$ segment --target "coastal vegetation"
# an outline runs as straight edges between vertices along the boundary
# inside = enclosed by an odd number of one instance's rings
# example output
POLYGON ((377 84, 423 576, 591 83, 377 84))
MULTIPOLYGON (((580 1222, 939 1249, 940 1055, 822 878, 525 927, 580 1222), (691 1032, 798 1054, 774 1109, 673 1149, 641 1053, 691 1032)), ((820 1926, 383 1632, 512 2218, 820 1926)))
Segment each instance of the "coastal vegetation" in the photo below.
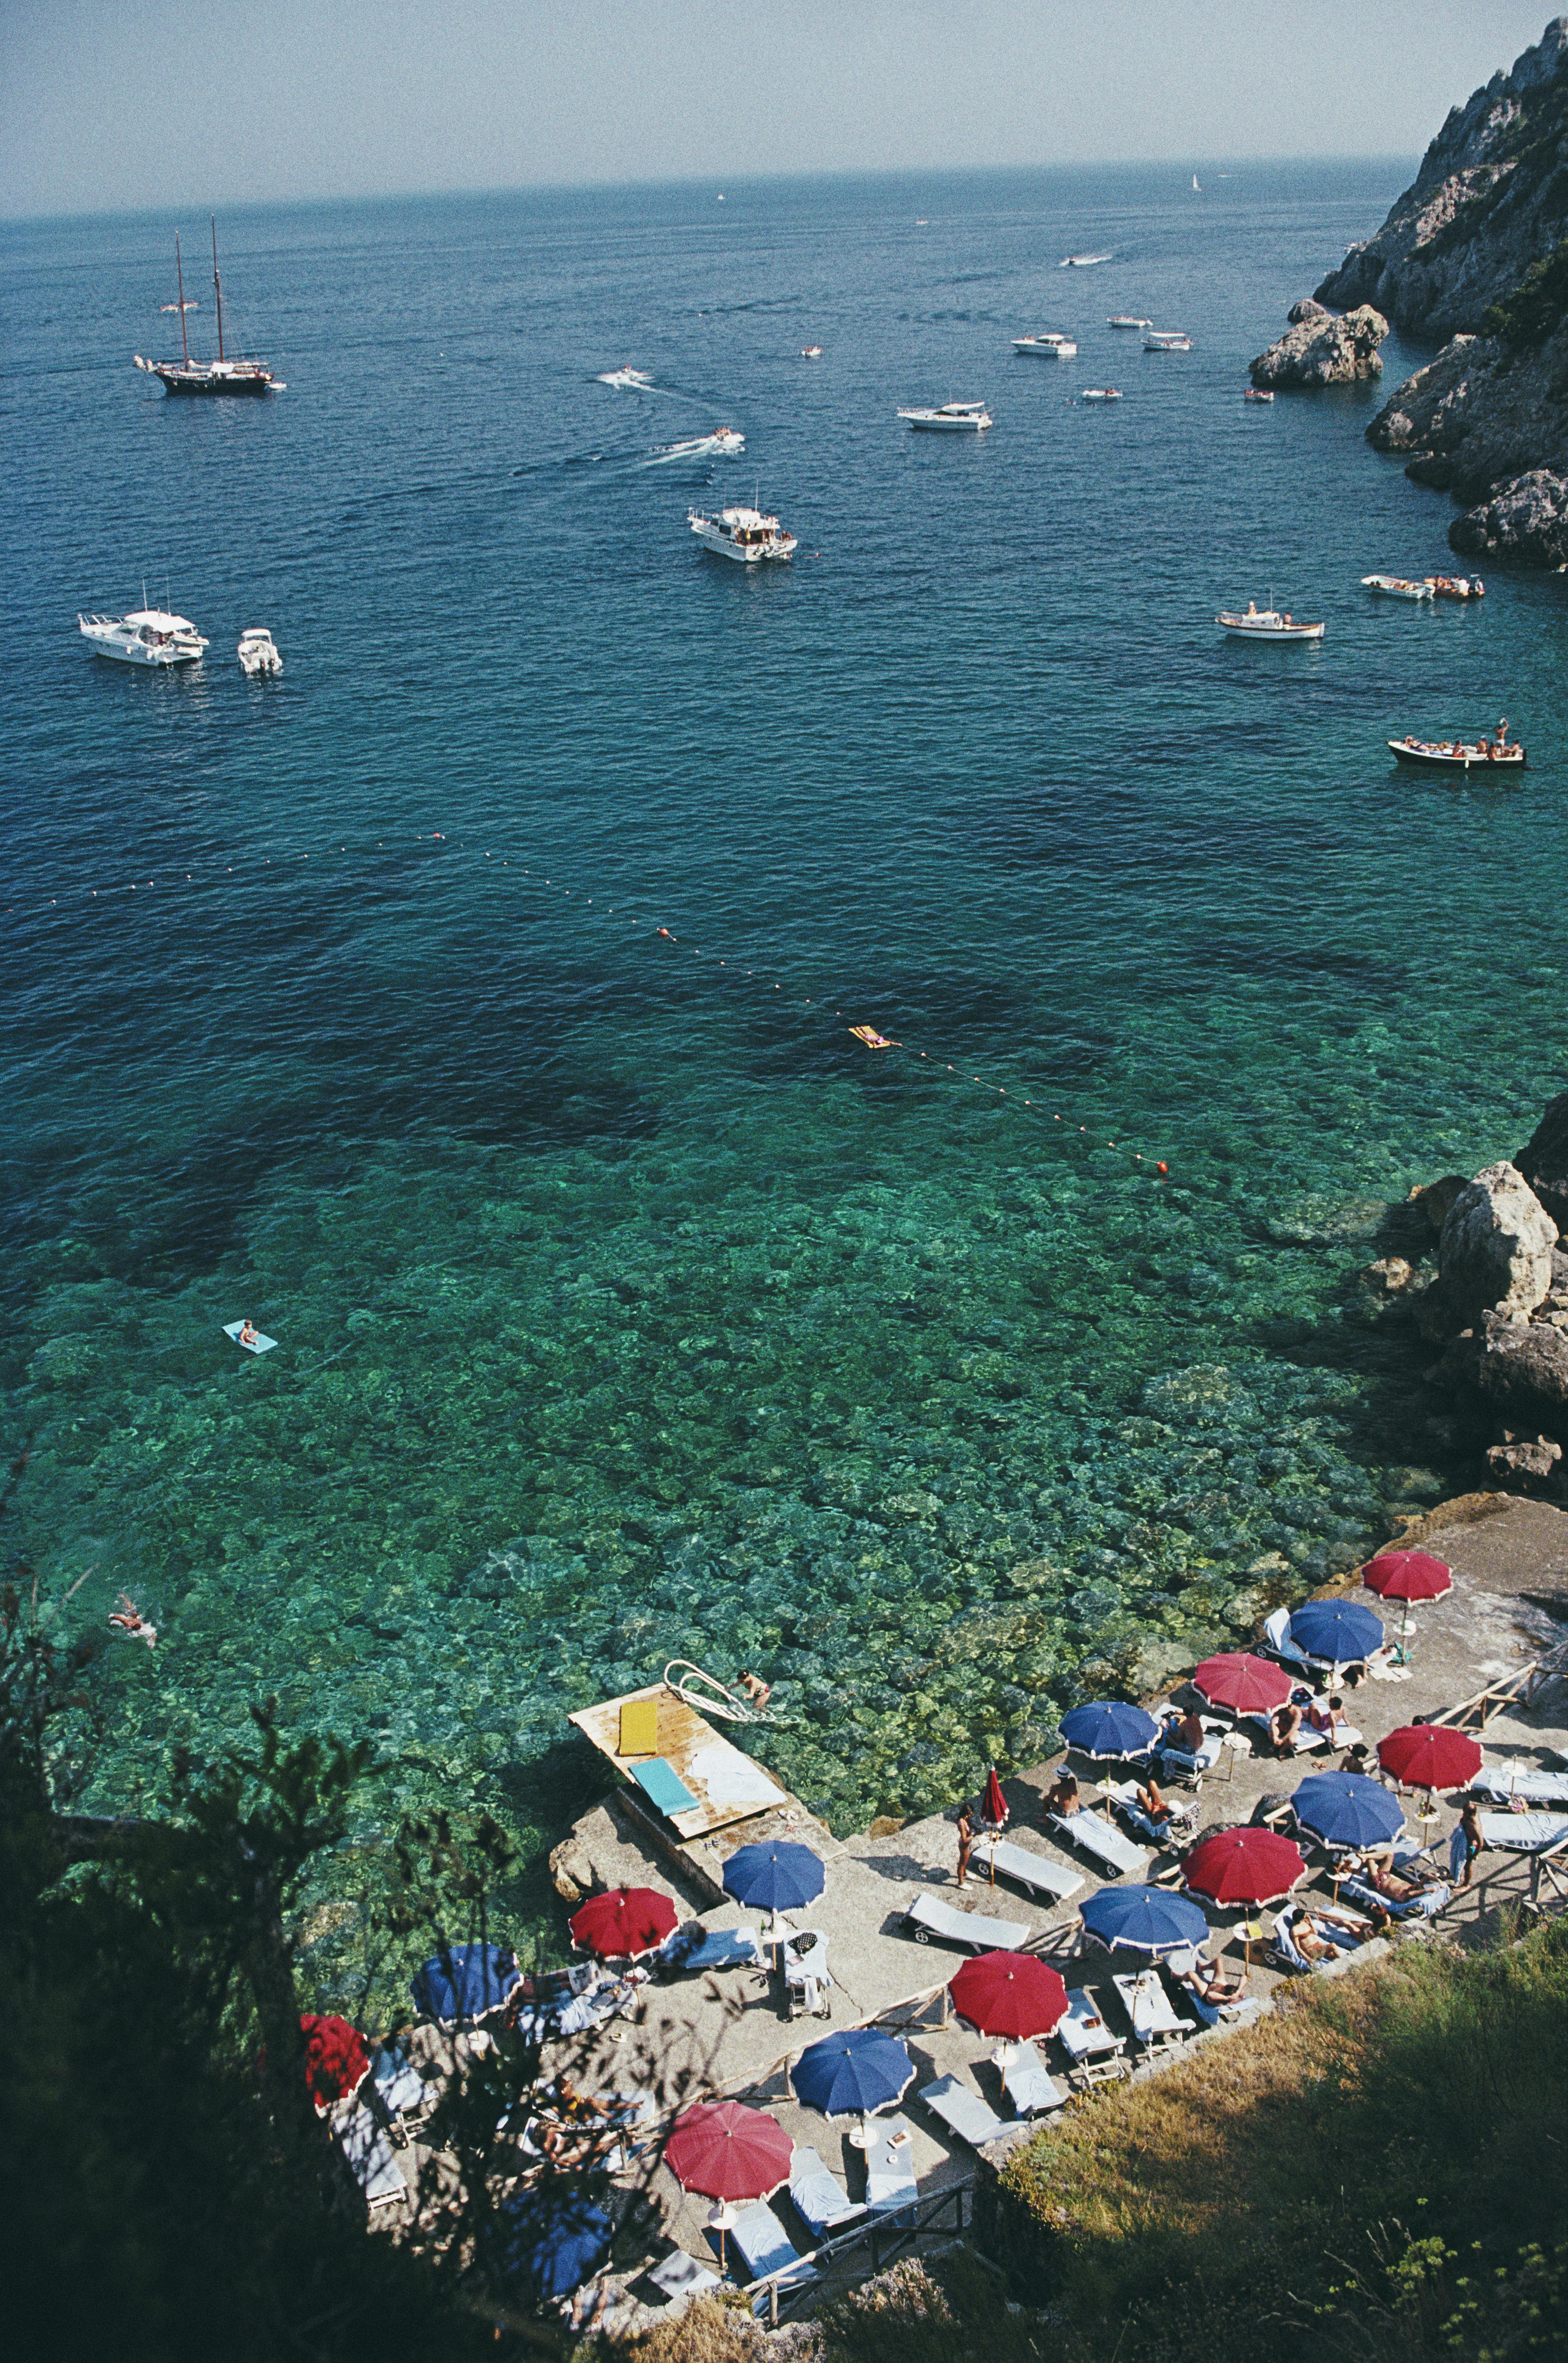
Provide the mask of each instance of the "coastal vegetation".
POLYGON ((1568 2100, 1568 1926, 1538 1925, 1518 1944, 1505 1923, 1492 1949, 1468 1955, 1434 1942, 1404 1944, 1392 1960, 1336 1981, 1310 1980, 1257 2025, 1204 2047, 1157 2077, 1086 2100, 1009 2161, 991 2191, 988 2240, 1027 2300, 1050 2306, 1051 2350, 1066 2363, 1158 2363, 1199 2353, 1218 2363, 1271 2353, 1316 2358, 1451 2355, 1481 2363, 1568 2355, 1568 2182, 1562 2141, 1568 2100))

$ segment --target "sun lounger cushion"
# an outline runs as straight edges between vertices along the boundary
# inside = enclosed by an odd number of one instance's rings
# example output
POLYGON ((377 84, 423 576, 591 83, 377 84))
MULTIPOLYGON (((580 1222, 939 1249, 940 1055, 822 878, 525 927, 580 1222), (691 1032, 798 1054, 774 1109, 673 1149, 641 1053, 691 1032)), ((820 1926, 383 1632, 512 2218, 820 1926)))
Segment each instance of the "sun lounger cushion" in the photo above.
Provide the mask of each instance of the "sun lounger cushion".
POLYGON ((1152 1969, 1134 1976, 1121 1975, 1111 1980, 1128 2014, 1135 2041, 1145 2048, 1167 2037, 1178 2037, 1192 2031, 1192 2022, 1176 2011, 1159 1979, 1157 1971, 1152 1969))
POLYGON ((814 2148, 796 2147, 791 2162, 790 2197, 797 2210, 812 2233, 820 2237, 865 2212, 863 2205, 851 2201, 844 2185, 828 2170, 814 2148))
POLYGON ((1538 1812, 1509 1814, 1484 1814, 1479 1816, 1482 1832, 1488 1845, 1507 1851, 1526 1852, 1543 1851, 1568 1838, 1568 1816, 1559 1814, 1538 1812))
POLYGON ((1064 2105, 1068 2095, 1052 2079, 1031 2043, 1018 2046, 1002 2072, 1003 2087, 1018 2116, 1027 2117, 1064 2105))
POLYGON ((878 2121, 870 2129, 872 2142, 867 2152, 867 2207, 874 2214, 895 2213, 913 2203, 919 2195, 912 2163, 912 2144, 907 2121, 900 2115, 878 2121))
POLYGON ((921 2089, 919 2097, 950 2129, 971 2147, 979 2149, 1006 2132, 1005 2123, 995 2114, 985 2102, 955 2077, 947 2075, 921 2089))
POLYGON ((633 1767, 633 1777, 659 1811, 668 1815, 695 1810, 699 1801, 665 1759, 656 1757, 649 1762, 633 1767))
POLYGON ((907 1907, 906 1915, 918 1928, 977 1950, 1015 1949, 1027 1942, 1031 1932, 1027 1925, 977 1913, 966 1913, 930 1893, 917 1892, 907 1907))
POLYGON ((1147 1853, 1130 1843, 1102 1814, 1085 1809, 1071 1816, 1048 1815, 1049 1820, 1064 1837, 1089 1852, 1113 1872, 1141 1874, 1147 1863, 1147 1853))
POLYGON ((418 2111, 424 2107, 427 2097, 427 2087, 425 2080, 398 2046, 387 2045, 375 2055, 372 2064, 372 2073, 376 2090, 390 2114, 396 2115, 418 2111))
POLYGON ((360 2103, 334 2123, 334 2129, 350 2169, 370 2208, 403 2201, 407 2195, 407 2187, 388 2135, 368 2108, 360 2103))
POLYGON ((1123 2039, 1106 2026, 1092 1998, 1086 1990, 1069 1990, 1069 2012, 1058 2024, 1055 2031, 1071 2057, 1080 2058, 1109 2051, 1121 2052, 1123 2039))
POLYGON ((1535 1805, 1568 1804, 1568 1774, 1532 1768, 1504 1767, 1485 1768, 1469 1782, 1470 1788, 1507 1806, 1516 1798, 1535 1805))
POLYGON ((776 2278, 781 2282, 793 2282, 816 2278, 816 2269, 795 2249, 778 2215, 769 2204, 760 2201, 742 2210, 729 2228, 725 2238, 745 2266, 748 2280, 776 2278))
POLYGON ((707 2266, 678 2248, 648 2272, 647 2279, 664 2293, 673 2308, 681 2308, 694 2297, 721 2286, 720 2277, 707 2266))
POLYGON ((999 1840, 977 1853, 976 1862, 994 1867, 997 1872, 1030 1891, 1047 1893, 1061 1901, 1077 1892, 1084 1884, 1083 1875, 1015 1843, 999 1840))
POLYGON ((747 1929, 709 1930, 699 1921, 683 1922, 663 1947, 657 1958, 661 1968, 689 1971, 708 1971, 740 1967, 762 1968, 763 1957, 755 1934, 747 1929))

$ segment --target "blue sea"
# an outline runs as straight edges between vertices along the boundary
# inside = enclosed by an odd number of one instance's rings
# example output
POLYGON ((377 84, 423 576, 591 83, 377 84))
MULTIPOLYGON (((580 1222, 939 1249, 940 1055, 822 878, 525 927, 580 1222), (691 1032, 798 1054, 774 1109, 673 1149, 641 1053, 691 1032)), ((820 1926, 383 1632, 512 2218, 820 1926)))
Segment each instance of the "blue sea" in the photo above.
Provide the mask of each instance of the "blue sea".
MULTIPOLYGON (((92 1802, 119 1807, 156 1785, 176 1743, 215 1752, 269 1694, 293 1727, 372 1736, 382 1763, 361 1851, 431 1804, 491 1810, 521 1848, 511 1909, 525 1950, 557 1943, 542 1858, 596 1791, 565 1714, 683 1658, 776 1683, 769 1761, 837 1829, 929 1810, 1044 1748, 1065 1703, 1160 1675, 1308 1587, 1468 1475, 1403 1331, 1375 1318, 1356 1279, 1413 1183, 1512 1151, 1562 1075, 1565 600, 1560 580, 1498 575, 1483 605, 1423 611, 1368 598, 1362 573, 1444 570, 1450 505, 1364 444, 1376 387, 1244 405, 1245 362, 1409 177, 1400 161, 1355 166, 1070 172, 669 187, 237 213, 218 223, 229 329, 288 382, 269 402, 171 402, 130 356, 175 350, 172 231, 182 230, 195 349, 214 341, 203 218, 14 224, 0 234, 7 493, 3 524, 5 1551, 59 1631, 92 1642, 92 1802), (201 668, 160 677, 92 660, 74 616, 140 605, 144 583, 211 637, 201 668), (1505 788, 1394 772, 1386 736, 1486 728, 1506 709, 1531 766, 1505 788), (800 537, 791 565, 748 572, 701 553, 686 509, 756 496, 800 537), (1329 626, 1320 647, 1239 645, 1214 629, 1218 605, 1268 596, 1329 626), (997 423, 978 438, 911 435, 899 405, 983 397, 997 423), (283 677, 248 682, 233 649, 247 625, 272 627, 283 677), (1189 330, 1190 356, 1146 356, 1113 312, 1189 330), (1010 338, 1055 328, 1080 338, 1074 362, 1015 359, 1010 338), (156 1653, 108 1636, 119 1591, 157 1622, 156 1653), (241 1315, 280 1341, 255 1359, 222 1335, 241 1315), (739 458, 691 448, 723 427, 745 435, 739 458)), ((1389 340, 1386 388, 1422 358, 1389 340)))

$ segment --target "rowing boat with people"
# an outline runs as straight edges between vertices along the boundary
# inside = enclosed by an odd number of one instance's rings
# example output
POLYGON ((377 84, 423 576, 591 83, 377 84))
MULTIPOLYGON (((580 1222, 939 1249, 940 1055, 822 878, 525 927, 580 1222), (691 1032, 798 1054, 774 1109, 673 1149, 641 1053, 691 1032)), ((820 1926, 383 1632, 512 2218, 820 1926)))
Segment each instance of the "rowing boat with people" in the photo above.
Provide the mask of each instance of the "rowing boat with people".
POLYGON ((1468 771, 1472 769, 1526 768, 1527 758, 1524 745, 1508 739, 1507 718, 1500 720, 1495 737, 1475 741, 1425 742, 1409 736, 1401 740, 1390 739, 1386 742, 1397 763, 1414 767, 1468 771))

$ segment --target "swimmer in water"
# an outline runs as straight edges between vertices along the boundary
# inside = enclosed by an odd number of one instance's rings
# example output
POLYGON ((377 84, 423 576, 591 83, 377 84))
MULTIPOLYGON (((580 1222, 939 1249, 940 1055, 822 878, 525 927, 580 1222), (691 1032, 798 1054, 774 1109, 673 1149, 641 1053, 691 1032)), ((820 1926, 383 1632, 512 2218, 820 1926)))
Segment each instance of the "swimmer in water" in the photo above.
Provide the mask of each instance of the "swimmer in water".
POLYGON ((156 1648, 157 1627, 142 1614, 129 1596, 122 1592, 117 1597, 116 1609, 111 1613, 108 1620, 111 1625, 125 1632, 127 1637, 144 1641, 149 1649, 156 1648))

